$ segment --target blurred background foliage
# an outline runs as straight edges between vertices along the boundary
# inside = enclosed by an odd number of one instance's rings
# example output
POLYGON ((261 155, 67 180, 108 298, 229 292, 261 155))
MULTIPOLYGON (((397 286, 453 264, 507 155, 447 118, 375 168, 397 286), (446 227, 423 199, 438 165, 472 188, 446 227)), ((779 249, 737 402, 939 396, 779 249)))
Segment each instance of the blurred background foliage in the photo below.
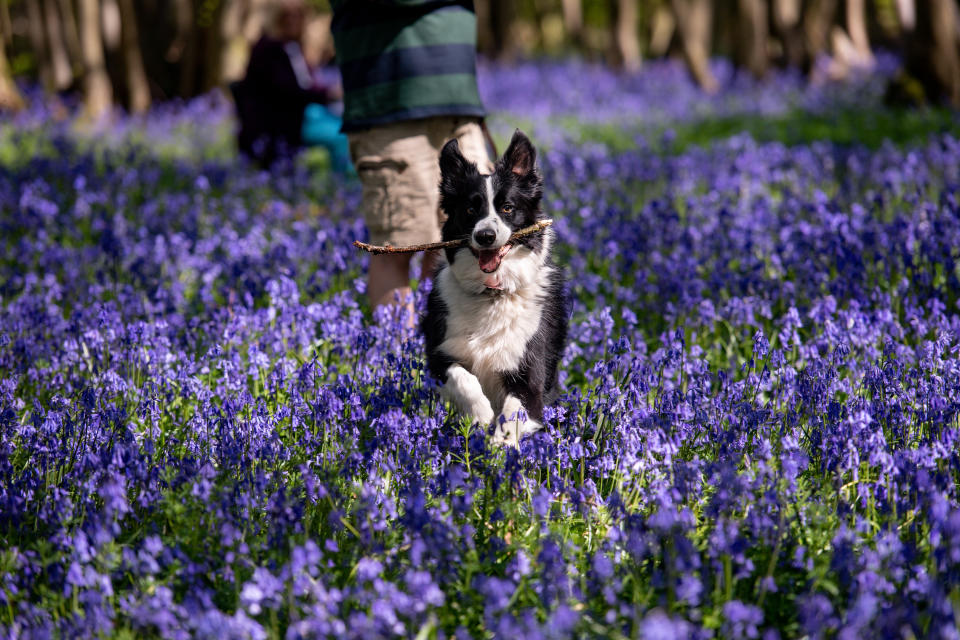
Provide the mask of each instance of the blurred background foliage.
MULTIPOLYGON (((488 58, 508 61, 537 56, 577 56, 609 64, 628 72, 637 71, 647 59, 682 57, 695 81, 707 93, 720 88, 709 64, 710 57, 724 56, 745 72, 763 78, 772 67, 793 67, 814 79, 838 79, 874 64, 876 51, 895 51, 902 62, 902 71, 891 78, 887 101, 902 105, 945 103, 960 107, 960 14, 956 0, 476 0, 479 50, 488 58)), ((82 95, 86 114, 96 118, 116 105, 138 113, 156 101, 197 96, 242 77, 250 47, 261 34, 271 0, 0 0, 0 106, 14 110, 24 106, 22 83, 37 83, 49 94, 82 95)), ((304 43, 307 58, 316 65, 334 62, 334 52, 329 32, 330 2, 313 0, 313 13, 304 43)))

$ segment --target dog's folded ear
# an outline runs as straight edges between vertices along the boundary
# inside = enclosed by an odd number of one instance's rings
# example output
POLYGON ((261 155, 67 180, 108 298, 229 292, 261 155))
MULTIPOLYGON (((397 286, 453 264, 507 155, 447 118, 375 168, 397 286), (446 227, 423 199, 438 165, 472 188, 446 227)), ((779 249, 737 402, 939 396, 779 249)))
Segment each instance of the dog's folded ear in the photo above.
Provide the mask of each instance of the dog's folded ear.
POLYGON ((535 171, 536 151, 529 138, 517 128, 503 157, 504 164, 516 175, 524 177, 529 175, 535 171))

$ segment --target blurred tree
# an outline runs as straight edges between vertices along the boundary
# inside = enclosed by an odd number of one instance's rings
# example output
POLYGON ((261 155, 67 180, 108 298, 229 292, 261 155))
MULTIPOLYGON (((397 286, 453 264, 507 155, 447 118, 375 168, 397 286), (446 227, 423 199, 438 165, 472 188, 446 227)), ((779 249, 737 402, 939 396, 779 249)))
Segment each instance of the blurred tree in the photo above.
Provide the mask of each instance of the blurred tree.
POLYGON ((174 0, 175 15, 178 26, 177 37, 182 37, 184 43, 179 60, 180 64, 179 85, 179 93, 181 97, 188 97, 193 95, 196 82, 196 75, 194 71, 197 66, 198 50, 197 29, 194 17, 194 8, 192 0, 174 0))
POLYGON ((58 0, 57 5, 59 9, 62 20, 64 42, 70 58, 74 78, 82 76, 83 70, 82 60, 83 60, 76 15, 73 2, 70 0, 58 0))
POLYGON ((518 44, 513 36, 517 13, 515 3, 511 0, 488 0, 491 41, 492 52, 499 57, 510 59, 515 57, 518 51, 518 44))
POLYGON ((610 0, 610 10, 613 18, 610 22, 615 63, 627 71, 637 71, 641 65, 641 51, 638 33, 638 11, 637 0, 610 0))
POLYGON ((24 107, 24 102, 19 90, 13 78, 9 64, 6 55, 6 43, 0 40, 0 110, 7 110, 18 111, 24 107))
POLYGON ((576 49, 582 49, 584 45, 583 30, 583 14, 581 0, 561 0, 561 4, 563 20, 566 35, 572 47, 576 49))
POLYGON ((773 0, 771 11, 774 30, 781 43, 782 53, 782 60, 785 66, 800 68, 809 68, 805 52, 802 18, 802 11, 801 0, 773 0))
MULTIPOLYGON (((926 100, 937 102, 945 101, 956 107, 960 107, 960 56, 958 52, 958 43, 960 36, 955 0, 922 0, 915 5, 901 2, 898 7, 905 33, 904 44, 905 71, 908 76, 919 82, 926 100)), ((900 82, 909 87, 909 79, 900 78, 900 82)))
POLYGON ((818 56, 828 51, 830 30, 837 18, 837 0, 809 0, 805 7, 802 20, 805 44, 805 70, 809 70, 818 56))
MULTIPOLYGON (((478 46, 485 55, 508 60, 522 55, 578 53, 593 59, 605 59, 632 71, 640 67, 643 57, 682 55, 696 83, 708 92, 719 88, 709 64, 712 55, 730 56, 738 67, 762 77, 772 62, 809 71, 826 68, 830 78, 842 75, 849 67, 873 62, 872 44, 902 44, 907 75, 927 100, 947 100, 960 105, 960 56, 957 0, 666 0, 474 0, 478 26, 478 46), (827 67, 813 66, 819 55, 828 57, 827 67)), ((85 108, 92 117, 107 111, 114 101, 114 91, 131 111, 145 110, 153 99, 176 95, 187 98, 223 85, 243 73, 250 45, 260 36, 265 8, 274 0, 0 0, 0 28, 7 55, 0 65, 0 94, 12 95, 11 66, 17 73, 28 72, 49 92, 82 85, 85 108)), ((315 21, 314 46, 304 47, 311 58, 328 59, 328 17, 315 21)), ((308 0, 318 11, 330 13, 327 0, 308 0)))
POLYGON ((872 61, 873 56, 870 45, 868 34, 866 16, 866 0, 846 0, 846 15, 847 31, 858 56, 863 62, 872 61))
POLYGON ((122 30, 122 49, 128 96, 129 110, 136 113, 144 112, 149 108, 151 100, 149 85, 145 72, 137 25, 137 17, 132 0, 119 0, 119 6, 122 30))
POLYGON ((677 21, 671 6, 657 3, 650 13, 649 36, 647 44, 648 55, 653 58, 658 58, 667 54, 673 41, 677 25, 677 21))
POLYGON ((44 23, 40 0, 26 0, 26 7, 28 26, 28 32, 41 83, 47 92, 53 92, 56 88, 56 83, 47 48, 44 30, 44 23))
POLYGON ((916 25, 916 18, 914 0, 895 0, 894 3, 898 19, 902 27, 906 31, 912 31, 916 25))
POLYGON ((91 119, 98 119, 111 109, 112 103, 112 87, 106 67, 101 27, 99 0, 79 0, 80 13, 79 17, 80 33, 84 67, 84 114, 91 119))
POLYGON ((188 41, 191 35, 193 8, 192 10, 191 0, 173 0, 173 13, 175 28, 174 36, 169 45, 165 53, 165 57, 168 62, 177 63, 184 57, 184 53, 188 46, 188 41))
POLYGON ((66 48, 63 26, 57 5, 56 0, 43 0, 42 8, 51 69, 55 90, 65 90, 73 83, 74 75, 66 48))
POLYGON ((122 40, 121 28, 122 29, 119 7, 117 0, 99 0, 100 7, 101 29, 101 35, 107 57, 108 70, 110 69, 111 57, 116 58, 116 54, 120 51, 122 40))
POLYGON ((747 69, 755 76, 759 78, 765 76, 769 63, 768 43, 769 39, 768 20, 768 8, 765 0, 737 0, 737 35, 734 51, 735 62, 740 66, 747 69))
POLYGON ((684 58, 693 77, 699 86, 710 94, 718 90, 718 84, 709 67, 709 60, 711 48, 711 35, 713 11, 713 0, 672 0, 671 4, 674 14, 684 58))
POLYGON ((198 24, 201 28, 203 47, 203 58, 202 75, 199 80, 200 92, 206 92, 221 85, 221 72, 224 53, 224 45, 229 40, 224 33, 224 19, 226 6, 230 0, 202 0, 198 7, 198 24))
POLYGON ((496 54, 492 26, 490 0, 475 0, 474 3, 477 20, 477 41, 478 51, 487 56, 492 57, 496 54))
POLYGON ((6 46, 12 46, 13 42, 13 32, 9 4, 9 0, 0 0, 0 37, 2 37, 2 44, 6 46))
MULTIPOLYGON (((252 8, 251 0, 233 0, 224 3, 223 12, 220 19, 221 51, 219 68, 216 70, 217 76, 216 84, 224 84, 242 77, 245 71, 248 54, 248 43, 244 35, 248 15, 252 8)), ((304 40, 312 22, 309 21, 305 27, 304 40)), ((307 56, 306 46, 303 55, 307 56)))

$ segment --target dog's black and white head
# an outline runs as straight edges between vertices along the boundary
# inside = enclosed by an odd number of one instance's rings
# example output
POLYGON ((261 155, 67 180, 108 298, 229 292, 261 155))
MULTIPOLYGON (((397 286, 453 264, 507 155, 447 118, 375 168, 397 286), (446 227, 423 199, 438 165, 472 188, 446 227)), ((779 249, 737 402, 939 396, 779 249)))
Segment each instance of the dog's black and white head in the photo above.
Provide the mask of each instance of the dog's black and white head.
POLYGON ((442 150, 440 159, 441 175, 441 207, 448 217, 442 228, 443 241, 469 238, 469 247, 446 249, 447 260, 454 276, 464 290, 473 294, 496 289, 511 294, 533 282, 548 253, 551 235, 549 231, 533 234, 510 244, 509 239, 514 232, 530 225, 543 218, 540 208, 542 193, 542 179, 536 167, 536 150, 528 138, 520 131, 516 131, 505 153, 497 162, 491 175, 481 175, 476 164, 467 160, 461 153, 456 139, 449 141, 442 150))

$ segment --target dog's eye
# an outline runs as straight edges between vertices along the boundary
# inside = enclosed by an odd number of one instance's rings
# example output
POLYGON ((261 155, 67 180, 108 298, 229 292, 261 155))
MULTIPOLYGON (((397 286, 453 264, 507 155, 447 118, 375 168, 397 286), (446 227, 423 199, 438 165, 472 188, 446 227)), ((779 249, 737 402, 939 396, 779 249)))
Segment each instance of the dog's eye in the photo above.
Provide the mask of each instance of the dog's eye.
POLYGON ((474 216, 476 212, 474 208, 472 207, 468 207, 467 209, 467 213, 472 216, 473 214, 474 216))
POLYGON ((511 205, 503 205, 501 209, 502 212, 506 214, 510 214, 514 211, 514 207, 511 205))

